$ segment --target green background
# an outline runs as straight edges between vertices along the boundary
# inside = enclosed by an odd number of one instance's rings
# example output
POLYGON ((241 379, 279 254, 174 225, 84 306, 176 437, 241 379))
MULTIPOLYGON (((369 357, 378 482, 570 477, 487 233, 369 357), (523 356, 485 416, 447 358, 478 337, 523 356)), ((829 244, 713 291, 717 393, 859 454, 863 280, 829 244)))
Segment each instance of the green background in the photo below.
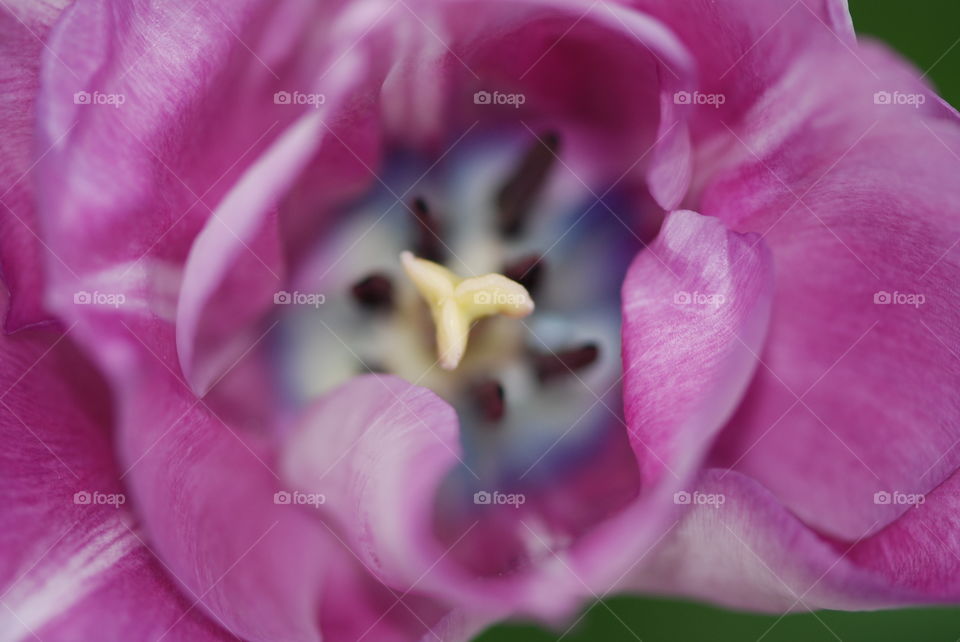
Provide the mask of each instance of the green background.
MULTIPOLYGON (((638 638, 645 642, 757 642, 762 636, 762 642, 960 642, 960 609, 945 608, 853 613, 821 611, 816 614, 791 615, 784 618, 727 611, 700 604, 660 599, 616 597, 590 607, 578 625, 564 635, 522 623, 498 625, 477 638, 477 642, 551 642, 561 639, 568 642, 635 642, 638 638)), ((857 32, 882 39, 913 61, 916 66, 925 71, 943 96, 955 106, 960 107, 960 0, 849 0, 857 32)))

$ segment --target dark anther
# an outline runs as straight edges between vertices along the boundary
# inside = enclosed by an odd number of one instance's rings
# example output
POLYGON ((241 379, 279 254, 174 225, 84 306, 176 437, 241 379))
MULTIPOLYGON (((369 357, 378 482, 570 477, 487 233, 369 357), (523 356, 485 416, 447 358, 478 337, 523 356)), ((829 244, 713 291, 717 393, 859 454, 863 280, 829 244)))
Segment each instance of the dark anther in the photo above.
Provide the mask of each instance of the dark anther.
POLYGON ((389 277, 383 273, 375 272, 362 279, 352 286, 351 292, 355 300, 364 307, 370 309, 387 309, 391 307, 393 302, 393 286, 389 277))
POLYGON ((507 277, 523 285, 532 296, 542 279, 544 268, 543 258, 537 254, 530 254, 508 264, 504 267, 503 274, 507 277))
POLYGON ((440 262, 445 258, 444 246, 442 240, 440 224, 436 217, 430 210, 425 200, 420 197, 416 197, 410 208, 416 221, 416 227, 413 250, 416 255, 431 261, 440 262))
POLYGON ((559 148, 559 137, 554 133, 548 133, 531 146, 508 180, 501 188, 497 196, 498 224, 500 232, 507 237, 515 237, 522 231, 530 208, 545 182, 549 172, 556 159, 556 155, 559 148))
POLYGON ((375 361, 360 361, 358 364, 358 374, 388 374, 388 371, 386 367, 380 363, 375 361))
POLYGON ((597 345, 592 343, 588 343, 581 346, 553 353, 539 353, 534 355, 534 365, 539 381, 544 382, 575 373, 577 371, 590 365, 597 359, 599 351, 597 345))
POLYGON ((498 421, 503 417, 505 409, 504 394, 504 390, 500 383, 494 380, 486 380, 475 385, 472 391, 475 402, 478 409, 483 418, 488 421, 498 421))

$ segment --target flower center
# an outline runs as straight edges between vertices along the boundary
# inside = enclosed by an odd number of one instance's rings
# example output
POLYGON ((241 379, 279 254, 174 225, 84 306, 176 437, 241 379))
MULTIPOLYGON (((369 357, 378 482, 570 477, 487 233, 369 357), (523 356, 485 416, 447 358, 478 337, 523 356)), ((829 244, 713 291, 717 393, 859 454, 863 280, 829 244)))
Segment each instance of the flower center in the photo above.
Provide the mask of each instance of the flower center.
POLYGON ((462 142, 439 163, 398 152, 389 158, 378 182, 382 185, 348 208, 291 284, 300 292, 325 294, 322 306, 288 306, 282 311, 280 369, 285 395, 302 405, 351 377, 370 372, 390 373, 433 390, 454 406, 459 415, 466 475, 492 485, 549 476, 553 459, 588 458, 591 446, 619 415, 619 286, 636 245, 618 221, 602 212, 593 192, 560 160, 560 138, 552 133, 534 138, 525 130, 521 136, 490 132, 462 142))
POLYGON ((556 551, 635 497, 640 479, 622 415, 620 341, 621 285, 629 263, 642 244, 634 230, 644 209, 644 192, 634 187, 590 187, 574 168, 598 181, 593 148, 572 137, 562 150, 559 135, 532 136, 528 127, 494 126, 453 141, 439 157, 389 149, 371 190, 329 218, 329 228, 299 264, 288 287, 295 292, 292 301, 323 301, 318 305, 283 305, 268 353, 276 365, 277 396, 290 402, 283 414, 295 418, 314 400, 354 376, 385 372, 434 391, 455 409, 459 422, 459 461, 442 480, 435 497, 434 534, 451 548, 450 556, 481 575, 497 576, 513 572, 545 553, 543 542, 556 551), (476 499, 491 491, 524 496, 523 508, 484 505, 476 499), (525 526, 514 523, 521 513, 525 526))

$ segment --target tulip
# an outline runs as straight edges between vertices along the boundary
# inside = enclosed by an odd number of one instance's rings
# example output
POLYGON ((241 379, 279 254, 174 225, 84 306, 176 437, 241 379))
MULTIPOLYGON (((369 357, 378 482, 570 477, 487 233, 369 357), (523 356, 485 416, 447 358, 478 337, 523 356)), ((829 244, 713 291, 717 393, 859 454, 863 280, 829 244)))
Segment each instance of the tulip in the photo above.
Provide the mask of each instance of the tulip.
POLYGON ((7 0, 0 19, 4 55, 0 238, 5 333, 0 340, 0 428, 4 437, 0 638, 53 640, 460 640, 506 617, 529 617, 563 629, 581 605, 614 591, 684 596, 751 610, 862 609, 956 601, 960 597, 959 450, 960 268, 960 133, 956 116, 912 67, 879 44, 857 40, 841 0, 636 0, 588 4, 571 0, 423 0, 327 2, 148 3, 108 0, 38 3, 7 0))

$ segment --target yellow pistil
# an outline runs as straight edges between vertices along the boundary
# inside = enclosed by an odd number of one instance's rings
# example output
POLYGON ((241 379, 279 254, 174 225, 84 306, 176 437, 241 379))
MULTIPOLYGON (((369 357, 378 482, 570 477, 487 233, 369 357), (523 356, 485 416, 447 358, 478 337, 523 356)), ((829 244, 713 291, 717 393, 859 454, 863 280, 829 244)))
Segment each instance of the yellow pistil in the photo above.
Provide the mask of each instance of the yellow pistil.
POLYGON ((411 252, 402 252, 401 259, 405 271, 429 306, 436 326, 438 354, 441 367, 448 370, 456 369, 466 350, 469 332, 473 322, 483 317, 499 314, 514 318, 524 318, 534 311, 534 303, 528 291, 520 284, 500 274, 492 273, 470 278, 461 278, 445 267, 434 262, 416 257, 411 252))

